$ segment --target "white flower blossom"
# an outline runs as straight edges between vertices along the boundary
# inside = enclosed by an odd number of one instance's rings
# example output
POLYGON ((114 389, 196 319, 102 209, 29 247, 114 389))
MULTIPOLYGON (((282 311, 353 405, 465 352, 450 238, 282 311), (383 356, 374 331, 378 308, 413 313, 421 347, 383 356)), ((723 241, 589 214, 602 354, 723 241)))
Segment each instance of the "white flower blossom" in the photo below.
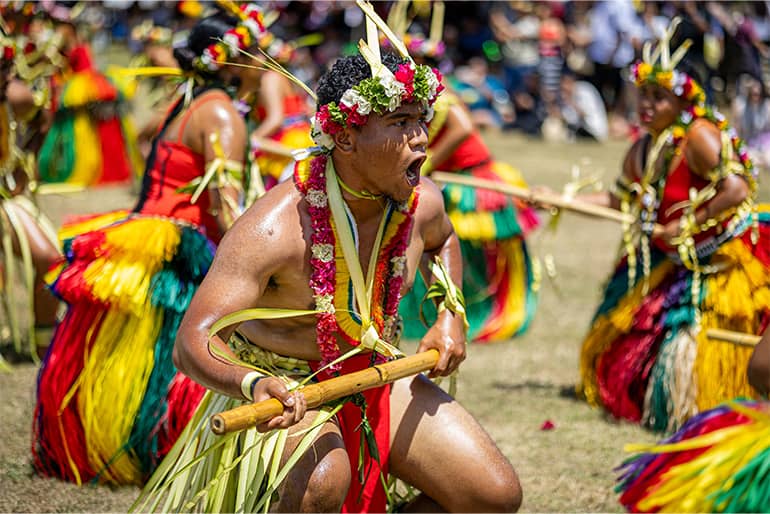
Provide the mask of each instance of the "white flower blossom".
POLYGON ((316 305, 316 309, 323 312, 334 314, 335 310, 333 303, 333 295, 328 294, 324 295, 320 295, 315 297, 316 305))
POLYGON ((340 103, 350 108, 357 106, 356 111, 362 115, 367 115, 371 112, 372 106, 368 99, 367 99, 353 89, 348 89, 343 95, 340 101, 340 103))
POLYGON ((226 33, 221 39, 228 48, 231 55, 237 55, 239 48, 239 39, 236 34, 232 33, 226 33))
POLYGON ((680 116, 681 121, 685 124, 689 124, 692 120, 693 118, 692 114, 688 111, 683 111, 680 116))
POLYGON ((327 150, 332 150, 335 146, 333 139, 330 135, 322 131, 320 124, 314 115, 312 122, 311 137, 314 142, 323 148, 327 150))
POLYGON ((253 37, 256 38, 261 34, 259 26, 255 20, 248 18, 242 22, 242 25, 245 26, 253 37))
POLYGON ((405 88, 403 84, 395 79, 395 77, 391 75, 379 77, 380 84, 384 87, 386 95, 389 99, 388 110, 392 112, 399 108, 401 104, 401 95, 405 92, 405 88))
POLYGON ((428 69, 425 74, 426 80, 429 90, 428 98, 432 98, 436 96, 438 88, 440 84, 433 70, 428 69))
POLYGON ((325 263, 330 262, 333 258, 333 253, 334 249, 333 245, 329 244, 315 244, 311 246, 311 250, 313 257, 325 263))
POLYGON ((327 206, 327 197, 325 193, 321 190, 314 189, 310 189, 306 195, 306 199, 310 205, 317 208, 321 208, 327 206))
POLYGON ((392 270, 395 277, 399 277, 403 275, 404 270, 406 261, 406 256, 402 255, 400 256, 396 256, 391 259, 392 270))

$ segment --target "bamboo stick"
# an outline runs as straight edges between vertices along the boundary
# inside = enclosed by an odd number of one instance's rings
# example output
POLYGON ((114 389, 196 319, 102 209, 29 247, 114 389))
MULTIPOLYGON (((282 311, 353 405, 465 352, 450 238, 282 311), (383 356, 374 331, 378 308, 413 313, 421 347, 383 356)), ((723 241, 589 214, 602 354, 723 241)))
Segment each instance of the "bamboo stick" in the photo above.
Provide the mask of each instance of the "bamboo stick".
POLYGON ((757 345, 761 340, 761 336, 745 333, 716 328, 709 328, 706 333, 707 337, 714 339, 728 342, 739 345, 753 347, 757 345))
MULTIPOLYGON (((402 378, 433 369, 440 358, 438 351, 433 349, 422 353, 380 364, 366 369, 305 386, 301 390, 307 401, 307 407, 311 409, 321 406, 331 401, 369 389, 387 384, 402 378)), ((274 398, 259 402, 242 406, 211 416, 210 427, 213 432, 220 435, 249 428, 266 422, 284 411, 283 403, 274 398)))
MULTIPOLYGON (((433 171, 430 176, 433 181, 449 184, 456 184, 491 190, 512 196, 527 201, 531 201, 596 217, 621 222, 634 223, 638 220, 631 216, 614 209, 566 198, 562 195, 545 193, 537 193, 529 189, 485 179, 438 171, 433 171)), ((655 224, 654 233, 660 233, 663 229, 662 225, 655 224)))

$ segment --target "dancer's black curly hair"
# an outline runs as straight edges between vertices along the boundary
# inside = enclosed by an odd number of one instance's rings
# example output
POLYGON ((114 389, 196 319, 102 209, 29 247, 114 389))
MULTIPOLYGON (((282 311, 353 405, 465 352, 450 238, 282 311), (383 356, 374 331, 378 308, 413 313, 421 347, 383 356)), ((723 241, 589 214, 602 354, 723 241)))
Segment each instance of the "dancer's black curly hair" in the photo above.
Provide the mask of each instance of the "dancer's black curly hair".
MULTIPOLYGON (((344 92, 365 79, 371 77, 371 68, 362 56, 357 55, 340 58, 319 80, 317 91, 318 107, 332 102, 339 103, 344 92)), ((405 63, 405 60, 393 53, 383 53, 381 59, 388 69, 395 73, 399 65, 405 63)))

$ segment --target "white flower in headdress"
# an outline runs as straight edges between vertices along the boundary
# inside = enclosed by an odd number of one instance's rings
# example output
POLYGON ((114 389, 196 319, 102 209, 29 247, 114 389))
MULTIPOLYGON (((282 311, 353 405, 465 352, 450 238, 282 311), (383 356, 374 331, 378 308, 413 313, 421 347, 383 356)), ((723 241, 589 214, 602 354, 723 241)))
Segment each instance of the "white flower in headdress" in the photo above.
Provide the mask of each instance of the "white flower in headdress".
POLYGON ((427 83, 429 90, 429 98, 432 98, 436 96, 440 84, 433 70, 428 70, 425 74, 427 83))
POLYGON ((316 303, 316 309, 320 311, 333 314, 335 310, 333 303, 333 295, 328 294, 326 295, 320 295, 315 297, 316 303))
POLYGON ((316 144, 327 150, 332 150, 335 146, 333 138, 327 133, 323 132, 315 116, 312 118, 311 137, 316 144))
POLYGON ((254 19, 248 18, 242 22, 242 25, 246 27, 250 33, 254 38, 258 37, 261 33, 258 23, 254 19))
POLYGON ((222 40, 228 48, 231 55, 236 55, 239 50, 239 39, 236 34, 232 33, 227 33, 223 35, 222 40))
POLYGON ((306 199, 310 205, 316 208, 321 208, 326 206, 328 201, 326 193, 321 190, 315 189, 310 189, 306 195, 306 199))
POLYGON ((693 119, 693 118, 692 114, 688 111, 683 111, 680 116, 681 120, 684 124, 689 124, 693 119))
POLYGON ((371 111, 372 106, 368 100, 353 89, 348 89, 343 95, 340 101, 340 103, 350 108, 357 106, 356 112, 362 115, 368 115, 371 111))
POLYGON ((394 76, 389 74, 384 76, 379 77, 380 84, 384 87, 386 95, 389 99, 388 110, 392 112, 399 108, 401 104, 401 97, 405 92, 405 88, 403 84, 396 80, 394 76))
POLYGON ((313 257, 325 263, 330 262, 333 258, 333 253, 334 247, 330 244, 315 244, 311 246, 311 250, 313 257))

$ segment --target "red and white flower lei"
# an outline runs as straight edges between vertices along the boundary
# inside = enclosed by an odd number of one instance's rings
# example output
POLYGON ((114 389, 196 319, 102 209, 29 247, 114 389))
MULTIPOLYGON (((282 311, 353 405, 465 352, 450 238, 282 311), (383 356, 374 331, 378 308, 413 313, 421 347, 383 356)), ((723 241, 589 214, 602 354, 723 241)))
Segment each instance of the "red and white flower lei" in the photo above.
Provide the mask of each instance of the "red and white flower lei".
MULTIPOLYGON (((331 363, 341 355, 337 340, 338 333, 354 346, 361 342, 340 329, 335 312, 335 289, 337 269, 335 255, 336 234, 332 224, 332 216, 326 189, 326 168, 328 156, 322 153, 312 159, 308 179, 304 183, 298 175, 299 165, 295 170, 295 182, 306 199, 312 227, 310 264, 312 269, 309 284, 313 292, 317 314, 316 336, 323 366, 331 363)), ((397 208, 405 217, 388 243, 380 249, 375 274, 375 290, 372 296, 372 312, 376 313, 375 305, 382 304, 382 317, 373 314, 373 323, 384 340, 394 343, 398 326, 398 309, 404 277, 407 243, 412 226, 414 210, 416 209, 418 192, 415 191, 413 201, 400 203, 397 208)), ((340 365, 330 366, 331 371, 336 371, 340 365)))

